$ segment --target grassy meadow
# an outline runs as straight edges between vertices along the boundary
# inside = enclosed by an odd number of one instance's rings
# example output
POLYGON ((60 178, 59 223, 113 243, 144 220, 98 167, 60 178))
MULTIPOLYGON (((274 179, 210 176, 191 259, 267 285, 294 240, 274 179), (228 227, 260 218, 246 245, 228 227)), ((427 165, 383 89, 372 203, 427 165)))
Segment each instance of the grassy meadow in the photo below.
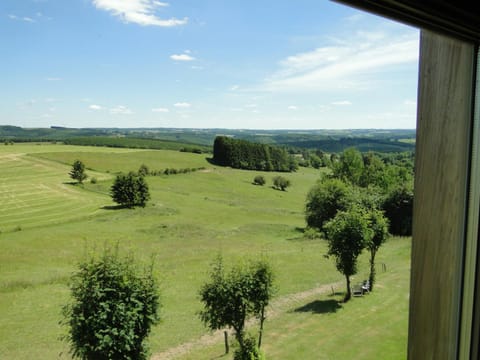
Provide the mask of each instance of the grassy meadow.
MULTIPOLYGON (((150 338, 151 351, 156 359, 167 350, 198 339, 207 332, 196 315, 201 306, 198 297, 198 288, 208 278, 209 264, 220 251, 227 264, 248 257, 263 255, 269 258, 276 275, 277 301, 288 299, 265 325, 264 348, 269 359, 404 359, 406 355, 410 239, 392 238, 378 253, 377 262, 387 264, 385 273, 378 267, 378 286, 374 293, 344 304, 339 303, 344 284, 342 275, 336 272, 333 261, 324 258, 326 247, 325 241, 304 239, 302 231, 305 225, 303 212, 306 194, 322 172, 318 170, 301 167, 297 173, 283 174, 293 185, 284 192, 271 189, 271 180, 276 174, 217 167, 208 161, 208 155, 164 150, 139 150, 57 145, 16 144, 0 148, 0 359, 69 359, 68 348, 60 338, 66 331, 60 324, 62 307, 68 300, 68 281, 78 262, 94 249, 100 251, 105 245, 118 243, 122 252, 132 252, 138 261, 148 263, 154 255, 156 273, 161 283, 162 321, 154 330, 150 338), (152 170, 171 168, 206 168, 192 173, 146 177, 152 197, 145 209, 113 209, 109 192, 115 173, 136 170, 142 163, 152 170), (85 162, 88 176, 98 179, 95 185, 86 180, 83 186, 73 185, 68 174, 75 159, 85 162), (288 296, 318 287, 324 284, 334 284, 335 296, 330 292, 297 298, 288 296), (253 186, 252 180, 257 173, 266 176, 267 186, 253 186)), ((187 354, 179 354, 179 359, 213 359, 222 356, 223 344, 219 341, 203 346, 198 344, 187 354)), ((361 256, 360 272, 353 281, 365 279, 368 273, 367 254, 361 256)))

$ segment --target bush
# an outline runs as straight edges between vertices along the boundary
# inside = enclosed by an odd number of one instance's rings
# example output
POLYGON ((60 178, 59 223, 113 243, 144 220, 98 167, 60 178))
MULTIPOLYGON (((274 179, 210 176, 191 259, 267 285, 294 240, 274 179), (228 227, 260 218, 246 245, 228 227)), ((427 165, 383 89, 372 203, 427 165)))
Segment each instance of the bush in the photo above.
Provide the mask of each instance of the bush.
POLYGON ((265 185, 266 181, 264 177, 265 176, 258 175, 254 177, 253 184, 262 186, 265 185))
POLYGON ((235 351, 233 359, 236 360, 265 360, 265 356, 263 354, 259 349, 253 336, 246 336, 244 340, 244 344, 243 348, 240 348, 235 351))
POLYGON ((107 249, 99 259, 92 257, 86 261, 79 264, 79 271, 73 275, 70 288, 73 301, 63 308, 64 324, 68 325, 68 334, 66 338, 70 345, 71 353, 74 358, 102 360, 111 359, 134 359, 141 360, 147 358, 148 350, 145 341, 150 332, 151 326, 159 321, 158 309, 160 304, 159 299, 158 287, 152 273, 152 267, 140 274, 134 264, 132 258, 120 258, 117 251, 107 249))
POLYGON ((274 187, 283 191, 285 191, 287 187, 289 187, 291 184, 289 180, 281 176, 277 176, 273 178, 273 183, 274 187))
POLYGON ((96 177, 92 177, 90 180, 91 185, 92 184, 96 184, 97 182, 97 178, 96 177))

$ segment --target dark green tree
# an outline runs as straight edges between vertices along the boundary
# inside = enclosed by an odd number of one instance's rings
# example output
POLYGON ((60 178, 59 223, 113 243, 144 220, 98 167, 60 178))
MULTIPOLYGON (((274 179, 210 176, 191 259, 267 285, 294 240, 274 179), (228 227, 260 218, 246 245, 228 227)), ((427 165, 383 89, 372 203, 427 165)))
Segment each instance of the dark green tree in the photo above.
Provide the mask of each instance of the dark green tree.
POLYGON ((77 181, 80 184, 84 183, 83 182, 87 177, 86 173, 85 172, 85 166, 83 162, 79 160, 75 160, 72 166, 72 168, 69 174, 72 179, 77 181))
POLYGON ((150 198, 149 188, 143 176, 140 176, 132 172, 126 174, 121 174, 117 176, 111 188, 111 195, 113 200, 120 205, 131 208, 137 206, 144 207, 150 198))
POLYGON ((389 221, 389 230, 392 235, 409 236, 412 234, 413 198, 414 200, 413 190, 408 186, 400 186, 393 189, 386 197, 382 205, 382 209, 384 210, 385 214, 389 221))
POLYGON ((76 358, 86 360, 134 359, 139 360, 147 359, 148 351, 145 341, 150 332, 152 326, 160 320, 158 310, 160 305, 158 287, 150 267, 142 273, 138 271, 131 257, 122 258, 118 255, 118 251, 106 250, 100 258, 93 257, 79 264, 79 269, 73 276, 70 289, 72 298, 71 302, 63 308, 64 324, 68 326, 68 334, 66 338, 70 345, 72 356, 76 358))
POLYGON ((371 230, 371 236, 366 243, 366 247, 370 253, 370 261, 369 259, 370 267, 369 281, 370 283, 370 291, 373 291, 375 280, 376 271, 375 268, 375 257, 378 251, 381 246, 387 239, 389 235, 388 230, 388 219, 384 215, 382 211, 378 210, 372 210, 368 212, 369 227, 371 230))
POLYGON ((348 185, 338 179, 323 178, 324 179, 316 183, 308 193, 306 203, 306 221, 308 226, 321 230, 326 222, 334 217, 338 211, 343 211, 347 210, 351 202, 351 191, 348 185))
POLYGON ((351 297, 350 276, 357 274, 357 259, 365 247, 371 236, 371 229, 369 228, 368 219, 362 210, 356 207, 352 207, 349 211, 339 211, 334 218, 328 222, 325 226, 328 243, 328 251, 327 256, 332 256, 334 257, 337 270, 345 276, 346 282, 346 294, 344 300, 346 303, 351 297))

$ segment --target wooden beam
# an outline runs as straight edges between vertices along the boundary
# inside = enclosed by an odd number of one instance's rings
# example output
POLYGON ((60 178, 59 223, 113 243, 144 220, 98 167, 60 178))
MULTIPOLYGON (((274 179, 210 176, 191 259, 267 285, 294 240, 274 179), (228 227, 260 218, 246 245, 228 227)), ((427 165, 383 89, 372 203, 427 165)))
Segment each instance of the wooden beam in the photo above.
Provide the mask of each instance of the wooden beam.
POLYGON ((468 201, 468 184, 470 168, 470 137, 472 125, 472 111, 475 52, 474 45, 428 31, 422 29, 421 38, 415 176, 415 189, 409 326, 409 343, 408 356, 410 360, 427 360, 456 359, 458 354, 464 257, 468 201))

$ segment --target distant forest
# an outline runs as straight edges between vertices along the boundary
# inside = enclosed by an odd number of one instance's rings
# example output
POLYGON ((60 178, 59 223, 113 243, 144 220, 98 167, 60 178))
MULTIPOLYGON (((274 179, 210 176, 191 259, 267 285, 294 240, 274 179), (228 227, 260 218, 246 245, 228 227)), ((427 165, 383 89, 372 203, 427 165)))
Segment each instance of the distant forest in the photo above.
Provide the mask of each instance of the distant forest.
POLYGON ((95 128, 69 128, 53 126, 49 128, 23 128, 15 126, 5 125, 0 127, 0 141, 5 142, 55 141, 78 145, 86 145, 159 149, 181 150, 195 152, 212 152, 214 141, 217 136, 225 136, 257 143, 288 148, 290 152, 299 152, 303 149, 318 150, 330 153, 338 153, 349 147, 354 147, 363 152, 369 151, 380 152, 398 152, 413 151, 415 146, 415 129, 364 129, 342 130, 260 130, 198 129, 156 128, 147 129, 95 128))
POLYGON ((298 166, 293 156, 288 153, 285 148, 263 144, 250 142, 245 140, 237 139, 225 136, 219 136, 214 140, 213 155, 213 161, 219 165, 242 169, 266 171, 282 171, 284 172, 296 170, 298 166))

